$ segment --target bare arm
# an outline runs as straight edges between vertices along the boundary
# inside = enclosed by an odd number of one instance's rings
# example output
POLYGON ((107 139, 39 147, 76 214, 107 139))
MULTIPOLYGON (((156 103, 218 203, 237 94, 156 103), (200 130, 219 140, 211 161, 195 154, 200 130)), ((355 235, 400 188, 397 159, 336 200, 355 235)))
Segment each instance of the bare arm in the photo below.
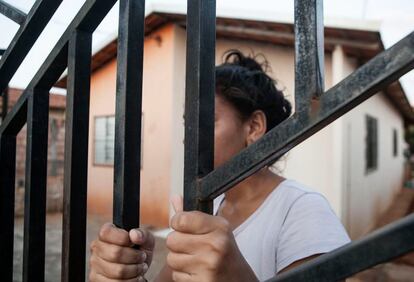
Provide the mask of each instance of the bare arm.
POLYGON ((298 266, 315 258, 321 255, 322 254, 316 254, 296 261, 292 263, 280 271, 278 272, 281 273, 286 272, 298 266))
MULTIPOLYGON (((279 273, 287 272, 288 271, 296 267, 313 259, 323 254, 316 254, 294 262, 285 268, 280 271, 279 273)), ((344 282, 347 280, 339 280, 339 282, 344 282)))

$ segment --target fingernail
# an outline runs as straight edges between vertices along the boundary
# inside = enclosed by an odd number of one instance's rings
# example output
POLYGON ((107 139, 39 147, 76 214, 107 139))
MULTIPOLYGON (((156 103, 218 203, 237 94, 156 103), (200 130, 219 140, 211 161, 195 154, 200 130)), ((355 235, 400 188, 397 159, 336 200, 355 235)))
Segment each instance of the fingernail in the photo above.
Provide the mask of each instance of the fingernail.
POLYGON ((135 234, 137 235, 137 239, 141 241, 143 239, 143 235, 141 231, 134 229, 135 234))
POLYGON ((141 258, 142 256, 142 261, 145 261, 147 258, 147 256, 145 252, 142 252, 141 258))
POLYGON ((145 262, 142 267, 143 271, 143 273, 146 273, 148 269, 148 266, 145 262))

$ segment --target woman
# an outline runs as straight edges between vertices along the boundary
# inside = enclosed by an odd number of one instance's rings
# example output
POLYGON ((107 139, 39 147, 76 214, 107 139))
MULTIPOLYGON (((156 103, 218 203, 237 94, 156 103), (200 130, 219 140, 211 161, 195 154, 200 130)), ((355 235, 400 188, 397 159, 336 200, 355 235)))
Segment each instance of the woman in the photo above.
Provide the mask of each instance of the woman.
MULTIPOLYGON (((348 235, 323 196, 292 180, 288 180, 272 172, 265 167, 214 200, 214 216, 195 211, 189 212, 182 212, 182 198, 175 198, 171 201, 177 213, 171 219, 171 228, 175 230, 168 235, 166 243, 169 251, 166 264, 155 281, 263 281, 319 255, 328 252, 341 246, 349 241, 348 235)), ((241 52, 233 50, 227 53, 224 63, 216 68, 215 125, 215 146, 214 167, 218 167, 239 152, 262 137, 265 133, 289 117, 291 113, 291 105, 277 88, 274 80, 268 76, 262 66, 268 66, 266 61, 261 66, 254 58, 244 56, 241 52)), ((98 238, 91 244, 90 281, 146 281, 143 277, 151 262, 154 245, 154 239, 150 233, 141 229, 132 229, 129 233, 110 224, 104 224, 98 238), (141 246, 140 250, 132 248, 133 244, 141 246)))

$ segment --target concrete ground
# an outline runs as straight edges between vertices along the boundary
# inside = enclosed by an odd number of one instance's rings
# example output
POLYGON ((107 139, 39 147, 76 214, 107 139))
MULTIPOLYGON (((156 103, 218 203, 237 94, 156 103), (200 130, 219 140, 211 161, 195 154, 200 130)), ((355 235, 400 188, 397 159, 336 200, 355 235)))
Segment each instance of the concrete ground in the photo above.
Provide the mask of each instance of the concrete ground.
MULTIPOLYGON (((45 282, 51 282, 60 281, 61 266, 61 262, 62 214, 48 214, 47 218, 46 235, 45 282)), ((414 266, 403 264, 396 262, 383 264, 363 272, 346 281, 357 282, 370 281, 383 282, 388 281, 403 282, 414 281, 414 266)), ((15 238, 14 247, 15 251, 14 260, 14 281, 22 281, 22 264, 23 234, 23 218, 16 218, 15 223, 15 238)), ((165 263, 165 259, 167 252, 165 245, 165 233, 156 231, 153 234, 161 234, 161 236, 156 236, 156 247, 153 262, 146 276, 149 281, 153 281, 155 277, 165 263)), ((96 237, 100 227, 107 220, 94 216, 88 216, 87 242, 89 246, 90 242, 96 237)), ((86 262, 88 262, 89 256, 89 249, 88 246, 86 254, 87 258, 86 262)))
MULTIPOLYGON (((48 214, 46 222, 46 244, 45 267, 45 282, 54 282, 61 281, 61 256, 62 234, 62 214, 59 213, 55 214, 48 214)), ((24 221, 22 217, 18 217, 15 219, 14 252, 14 277, 13 281, 22 281, 23 243, 23 225, 24 221)), ((155 257, 153 258, 153 262, 146 276, 148 281, 152 281, 164 264, 167 251, 165 247, 165 239, 156 236, 156 242, 155 257)), ((88 216, 87 239, 87 246, 88 246, 93 239, 96 238, 101 225, 108 220, 103 219, 96 216, 88 216)), ((86 262, 88 262, 89 256, 89 247, 87 247, 86 262)), ((87 270, 86 273, 88 273, 88 263, 86 263, 87 270)))

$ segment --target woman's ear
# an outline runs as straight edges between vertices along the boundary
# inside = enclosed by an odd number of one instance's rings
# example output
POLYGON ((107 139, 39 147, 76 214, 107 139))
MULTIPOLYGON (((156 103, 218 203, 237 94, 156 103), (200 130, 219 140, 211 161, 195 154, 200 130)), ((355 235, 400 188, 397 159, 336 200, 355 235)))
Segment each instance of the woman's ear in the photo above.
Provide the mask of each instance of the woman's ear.
POLYGON ((247 120, 248 126, 248 134, 246 140, 247 145, 250 145, 255 142, 259 139, 266 133, 267 127, 266 117, 263 111, 259 110, 255 110, 251 115, 248 121, 247 120))

